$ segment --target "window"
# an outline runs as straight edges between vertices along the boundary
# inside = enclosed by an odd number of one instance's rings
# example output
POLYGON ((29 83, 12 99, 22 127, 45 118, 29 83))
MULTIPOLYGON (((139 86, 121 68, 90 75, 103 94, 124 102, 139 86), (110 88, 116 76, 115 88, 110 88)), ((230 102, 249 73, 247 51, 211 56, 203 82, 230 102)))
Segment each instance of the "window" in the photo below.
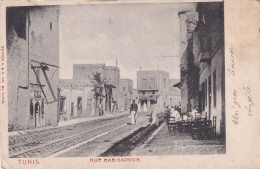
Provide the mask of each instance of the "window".
POLYGON ((40 103, 37 101, 35 104, 35 114, 40 113, 40 103))
POLYGON ((205 80, 205 85, 204 83, 205 87, 205 106, 207 106, 207 97, 208 99, 207 94, 207 80, 205 80))
POLYGON ((153 78, 150 79, 149 87, 150 89, 154 89, 155 87, 155 79, 153 78))
POLYGON ((33 99, 30 99, 30 115, 32 118, 33 114, 33 99))
POLYGON ((207 98, 205 93, 206 89, 205 91, 206 84, 205 86, 206 83, 204 81, 201 85, 201 94, 200 92, 201 100, 201 110, 204 111, 205 109, 206 104, 205 106, 206 101, 206 97, 207 98))
POLYGON ((164 79, 164 89, 166 86, 166 79, 164 79))
POLYGON ((42 100, 41 107, 41 116, 44 117, 44 100, 42 100))
POLYGON ((211 86, 211 75, 209 75, 208 80, 208 94, 209 102, 209 106, 210 108, 212 103, 211 100, 212 99, 211 96, 212 89, 211 86))
POLYGON ((60 100, 60 112, 64 112, 65 100, 66 98, 65 97, 61 97, 60 100))
POLYGON ((216 107, 216 98, 217 100, 216 95, 216 69, 213 73, 213 95, 214 103, 214 107, 216 107))
POLYGON ((125 92, 125 88, 124 86, 122 90, 125 92))
POLYGON ((148 87, 148 80, 147 79, 143 79, 143 85, 142 83, 143 87, 143 88, 147 89, 148 87))
POLYGON ((71 116, 74 115, 74 103, 72 101, 71 106, 71 116))
POLYGON ((34 97, 37 98, 41 98, 41 91, 34 91, 34 97))
POLYGON ((52 22, 50 22, 50 29, 52 32, 52 22))

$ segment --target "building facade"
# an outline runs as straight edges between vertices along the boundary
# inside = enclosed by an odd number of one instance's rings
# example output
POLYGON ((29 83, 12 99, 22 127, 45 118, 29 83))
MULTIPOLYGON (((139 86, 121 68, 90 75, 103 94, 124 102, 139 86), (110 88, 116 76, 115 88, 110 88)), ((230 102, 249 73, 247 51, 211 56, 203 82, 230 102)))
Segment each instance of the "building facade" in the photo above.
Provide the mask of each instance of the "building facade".
POLYGON ((120 91, 121 95, 119 101, 119 105, 120 105, 125 109, 123 110, 127 110, 129 109, 131 104, 132 104, 133 98, 133 80, 127 79, 120 79, 120 91))
POLYGON ((101 75, 101 78, 107 82, 109 84, 114 86, 114 88, 112 90, 112 101, 114 106, 115 104, 115 109, 119 109, 117 108, 122 106, 117 104, 119 103, 120 90, 120 69, 117 67, 111 66, 107 66, 104 64, 74 64, 73 67, 73 80, 84 80, 88 81, 92 80, 93 82, 93 74, 98 73, 102 74, 101 75))
POLYGON ((118 110, 118 108, 125 104, 125 103, 121 101, 120 88, 120 70, 116 67, 111 66, 107 66, 104 64, 74 64, 73 67, 73 79, 60 79, 59 84, 59 103, 58 107, 59 113, 59 119, 61 121, 75 118, 88 117, 98 116, 102 115, 107 112, 114 112, 118 110), (94 92, 98 90, 102 90, 102 93, 94 92), (96 95, 101 94, 98 96, 96 95))
POLYGON ((173 106, 180 106, 181 104, 181 92, 179 88, 177 87, 175 87, 173 86, 180 82, 180 79, 169 79, 169 85, 168 100, 168 106, 172 107, 173 106))
POLYGON ((60 79, 59 82, 59 103, 58 107, 59 115, 58 120, 61 121, 65 121, 71 119, 83 117, 91 117, 96 115, 95 113, 94 104, 94 100, 93 96, 94 94, 92 90, 94 85, 90 81, 86 81, 78 80, 79 81, 68 79, 60 79))
POLYGON ((195 27, 188 25, 189 21, 186 20, 192 18, 187 18, 187 12, 179 13, 181 25, 182 26, 181 31, 186 32, 186 37, 187 37, 185 47, 182 54, 181 63, 181 91, 182 101, 181 103, 183 107, 187 107, 187 111, 189 111, 189 107, 196 106, 201 112, 205 110, 208 119, 213 120, 213 117, 216 117, 216 131, 219 136, 224 137, 225 135, 225 71, 224 48, 224 26, 223 3, 198 3, 197 10, 197 16, 192 20, 198 20, 195 27), (192 27, 193 29, 188 30, 187 27, 192 27), (187 36, 189 32, 191 36, 187 36))
POLYGON ((153 70, 149 71, 138 71, 137 74, 137 86, 138 94, 141 106, 141 112, 144 108, 145 104, 149 113, 150 112, 154 104, 158 104, 160 107, 162 111, 163 111, 168 104, 168 100, 169 82, 169 73, 164 71, 158 70, 153 70))
POLYGON ((8 109, 9 131, 35 128, 50 125, 57 125, 57 93, 59 74, 59 6, 47 6, 45 7, 13 7, 7 8, 7 28, 7 43, 8 91, 8 109))

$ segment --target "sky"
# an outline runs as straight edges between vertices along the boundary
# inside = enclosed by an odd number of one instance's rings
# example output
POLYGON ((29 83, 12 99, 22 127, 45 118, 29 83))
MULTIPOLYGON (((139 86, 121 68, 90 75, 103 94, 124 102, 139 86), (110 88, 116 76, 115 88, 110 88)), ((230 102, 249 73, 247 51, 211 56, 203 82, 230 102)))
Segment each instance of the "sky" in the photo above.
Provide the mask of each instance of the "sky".
POLYGON ((130 4, 97 4, 65 6, 60 6, 60 31, 59 35, 60 39, 60 79, 71 79, 73 75, 73 64, 87 64, 104 63, 109 66, 116 66, 116 59, 120 70, 120 77, 125 78, 132 79, 134 83, 134 87, 136 87, 136 71, 140 70, 163 70, 169 72, 170 78, 180 78, 180 56, 179 52, 180 42, 180 29, 178 12, 181 11, 195 10, 195 3, 132 3, 130 4), (176 56, 174 57, 161 57, 163 56, 176 56))

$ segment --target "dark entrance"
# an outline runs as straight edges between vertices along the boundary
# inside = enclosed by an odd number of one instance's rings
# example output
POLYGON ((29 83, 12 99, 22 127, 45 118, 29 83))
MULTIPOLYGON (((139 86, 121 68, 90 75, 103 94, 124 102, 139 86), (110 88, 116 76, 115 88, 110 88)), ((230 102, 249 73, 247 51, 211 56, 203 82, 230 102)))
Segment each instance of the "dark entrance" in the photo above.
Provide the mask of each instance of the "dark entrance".
POLYGON ((77 115, 80 116, 82 115, 82 97, 78 97, 77 100, 77 115))

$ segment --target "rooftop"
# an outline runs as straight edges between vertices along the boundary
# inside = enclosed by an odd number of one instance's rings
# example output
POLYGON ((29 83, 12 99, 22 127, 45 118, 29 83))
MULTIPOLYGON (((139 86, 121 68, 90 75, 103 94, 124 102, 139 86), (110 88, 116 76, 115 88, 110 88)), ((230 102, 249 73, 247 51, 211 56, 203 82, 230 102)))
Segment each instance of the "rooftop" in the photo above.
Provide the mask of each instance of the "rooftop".
POLYGON ((161 70, 145 70, 143 71, 137 71, 137 74, 142 73, 158 73, 165 74, 169 74, 169 72, 161 70))

